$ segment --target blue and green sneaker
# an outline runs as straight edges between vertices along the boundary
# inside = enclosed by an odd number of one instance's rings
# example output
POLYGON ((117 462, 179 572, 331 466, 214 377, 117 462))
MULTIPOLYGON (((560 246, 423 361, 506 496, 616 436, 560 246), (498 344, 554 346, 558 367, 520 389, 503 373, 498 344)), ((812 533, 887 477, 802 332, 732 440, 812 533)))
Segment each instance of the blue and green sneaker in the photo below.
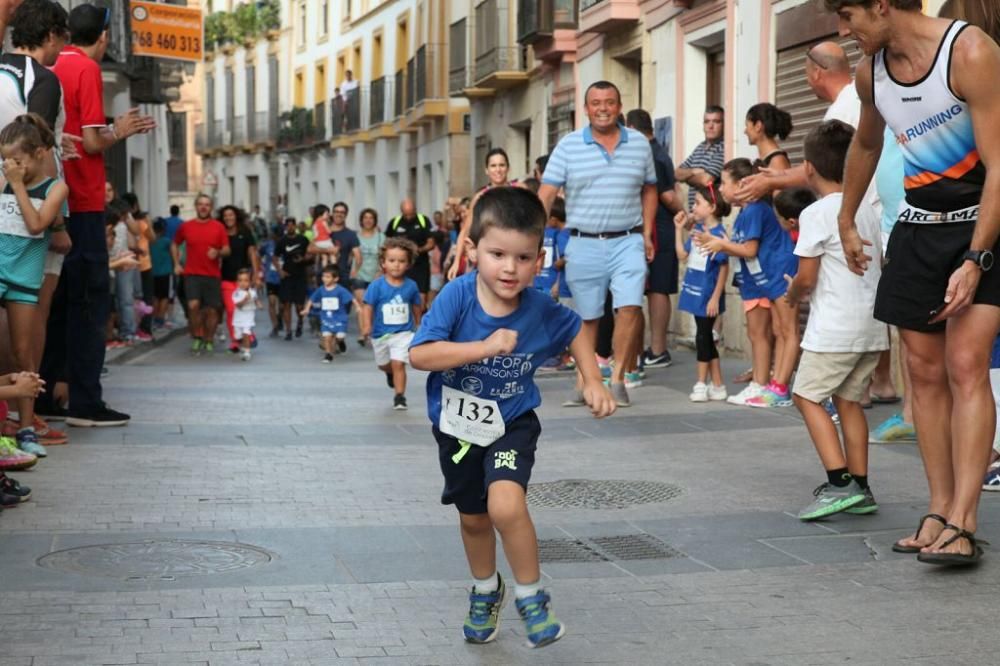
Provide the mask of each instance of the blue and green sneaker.
POLYGON ((476 592, 475 586, 469 595, 470 603, 470 610, 463 628, 465 639, 469 643, 482 644, 489 643, 495 639, 499 631, 500 613, 505 599, 506 591, 504 580, 499 576, 499 586, 496 591, 484 594, 476 592))
POLYGON ((525 623, 528 645, 533 648, 543 647, 556 641, 565 634, 565 625, 560 622, 549 609, 551 598, 544 590, 540 590, 537 594, 523 599, 515 599, 515 605, 525 623))
POLYGON ((901 413, 895 414, 871 431, 869 437, 869 442, 882 444, 898 442, 915 442, 917 438, 914 425, 904 421, 901 413))
POLYGON ((803 521, 813 521, 843 511, 865 502, 866 498, 865 490, 860 487, 853 479, 846 487, 837 487, 825 482, 814 490, 815 501, 798 513, 798 518, 803 521))
POLYGON ((200 338, 195 338, 192 342, 190 350, 191 354, 196 355, 200 355, 202 348, 202 342, 200 338))
POLYGON ((861 502, 845 510, 845 513, 856 515, 866 515, 874 513, 878 511, 879 507, 870 488, 865 489, 865 499, 861 502))

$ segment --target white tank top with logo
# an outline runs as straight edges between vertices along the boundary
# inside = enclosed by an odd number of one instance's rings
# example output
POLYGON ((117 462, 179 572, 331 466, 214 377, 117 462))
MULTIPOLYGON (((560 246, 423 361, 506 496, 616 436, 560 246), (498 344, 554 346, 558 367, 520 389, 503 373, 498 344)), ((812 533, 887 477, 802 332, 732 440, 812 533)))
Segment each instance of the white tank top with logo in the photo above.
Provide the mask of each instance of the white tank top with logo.
POLYGON ((873 91, 875 105, 895 136, 904 158, 904 175, 905 199, 898 221, 916 223, 966 222, 977 220, 986 172, 977 150, 971 115, 966 101, 958 96, 951 87, 951 63, 955 41, 968 24, 956 20, 945 32, 932 65, 924 77, 912 83, 901 83, 893 77, 885 58, 885 50, 880 50, 873 58, 873 91))

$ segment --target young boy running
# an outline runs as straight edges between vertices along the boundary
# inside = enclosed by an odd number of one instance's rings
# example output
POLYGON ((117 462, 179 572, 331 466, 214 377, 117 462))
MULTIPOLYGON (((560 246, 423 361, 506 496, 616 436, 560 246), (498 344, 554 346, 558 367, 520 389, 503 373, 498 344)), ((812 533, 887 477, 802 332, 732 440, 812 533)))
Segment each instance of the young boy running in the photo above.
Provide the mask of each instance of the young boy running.
POLYGON ((409 361, 409 347, 416 329, 420 322, 422 300, 416 282, 406 276, 417 254, 417 246, 412 242, 402 238, 389 238, 379 251, 379 261, 383 274, 371 283, 365 293, 361 337, 371 338, 377 366, 385 373, 388 386, 394 390, 393 409, 407 410, 405 394, 406 382, 406 365, 409 361))
MULTIPOLYGON (((829 479, 815 490, 815 500, 797 515, 802 520, 814 520, 843 511, 866 514, 879 508, 868 485, 868 426, 860 401, 882 350, 888 347, 886 327, 873 319, 874 302, 881 271, 876 263, 861 277, 852 273, 847 265, 838 228, 838 218, 843 196, 843 175, 847 151, 854 133, 852 128, 839 120, 825 122, 809 133, 805 140, 805 167, 809 185, 820 199, 801 213, 799 238, 795 250, 800 259, 798 275, 790 283, 785 299, 794 304, 812 292, 810 317, 801 345, 803 351, 793 389, 794 401, 801 413, 829 479), (822 403, 832 396, 843 431, 843 447, 836 426, 822 403)), ((860 234, 873 241, 872 256, 881 256, 880 219, 870 208, 861 208, 855 219, 860 234)))
POLYGON ((339 284, 340 271, 336 265, 328 265, 322 270, 321 277, 322 283, 313 293, 301 313, 304 317, 313 306, 319 308, 321 323, 322 346, 325 353, 322 363, 332 363, 335 354, 334 347, 336 343, 338 353, 343 353, 347 350, 345 341, 348 324, 350 308, 354 298, 350 291, 339 284))
POLYGON ((549 610, 550 596, 541 588, 537 537, 526 505, 526 489, 531 474, 540 425, 534 411, 542 400, 532 377, 537 367, 569 345, 584 378, 583 397, 597 418, 614 413, 616 404, 602 382, 592 345, 581 332, 581 317, 531 286, 542 259, 540 253, 547 216, 536 195, 521 188, 494 188, 482 194, 475 207, 469 240, 478 269, 451 282, 441 291, 413 341, 410 354, 413 367, 431 371, 427 384, 428 411, 445 481, 441 502, 457 506, 466 554, 474 581, 464 632, 466 641, 483 644, 495 640, 506 588, 496 569, 495 529, 499 533, 514 574, 516 606, 526 625, 529 644, 536 648, 558 640, 566 629, 549 610))

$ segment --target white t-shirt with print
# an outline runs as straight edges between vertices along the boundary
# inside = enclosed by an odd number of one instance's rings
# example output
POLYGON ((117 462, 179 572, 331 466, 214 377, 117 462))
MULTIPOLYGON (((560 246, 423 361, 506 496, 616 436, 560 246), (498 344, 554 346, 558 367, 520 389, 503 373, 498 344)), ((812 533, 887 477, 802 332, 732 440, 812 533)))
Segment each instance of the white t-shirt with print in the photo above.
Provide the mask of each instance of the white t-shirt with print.
MULTIPOLYGON (((880 351, 888 348, 887 326, 874 319, 873 312, 876 292, 881 273, 879 261, 870 262, 864 276, 858 276, 848 269, 840 238, 837 219, 842 200, 842 193, 833 193, 808 207, 799 216, 800 235, 794 251, 798 257, 821 258, 816 288, 812 293, 809 319, 801 345, 804 350, 815 352, 859 352, 880 351)), ((870 208, 862 206, 856 218, 857 227, 861 237, 872 241, 873 246, 865 249, 874 257, 881 257, 880 219, 870 208)))
POLYGON ((237 289, 232 293, 233 302, 238 303, 249 294, 249 300, 241 305, 237 306, 233 314, 233 324, 234 328, 248 329, 254 327, 255 323, 255 316, 257 293, 255 289, 252 288, 248 290, 237 289))

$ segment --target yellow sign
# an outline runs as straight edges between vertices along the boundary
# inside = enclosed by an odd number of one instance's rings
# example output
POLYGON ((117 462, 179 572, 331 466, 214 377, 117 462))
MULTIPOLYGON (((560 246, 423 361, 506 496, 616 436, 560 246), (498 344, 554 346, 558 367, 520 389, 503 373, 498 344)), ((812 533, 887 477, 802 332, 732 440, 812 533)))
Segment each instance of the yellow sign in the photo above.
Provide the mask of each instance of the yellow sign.
POLYGON ((201 9, 137 0, 130 0, 132 39, 132 54, 139 56, 147 56, 201 62, 203 55, 203 22, 201 9))

